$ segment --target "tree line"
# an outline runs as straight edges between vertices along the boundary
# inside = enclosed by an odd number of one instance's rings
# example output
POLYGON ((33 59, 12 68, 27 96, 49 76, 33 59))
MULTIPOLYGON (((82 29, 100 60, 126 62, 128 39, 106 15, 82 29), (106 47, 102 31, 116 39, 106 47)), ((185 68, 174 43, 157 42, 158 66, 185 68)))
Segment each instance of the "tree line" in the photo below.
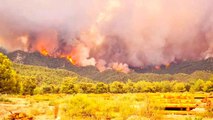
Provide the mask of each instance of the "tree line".
POLYGON ((89 83, 83 82, 75 83, 76 78, 68 78, 67 80, 63 81, 63 82, 60 86, 50 85, 44 85, 35 89, 36 92, 34 92, 35 94, 54 93, 64 93, 68 94, 79 93, 98 93, 96 94, 105 93, 140 93, 149 92, 153 93, 158 92, 204 92, 212 92, 213 90, 213 82, 211 81, 204 81, 200 79, 194 82, 189 83, 185 83, 176 81, 171 81, 151 82, 143 81, 133 82, 130 80, 124 83, 124 82, 115 81, 109 84, 103 83, 104 82, 89 83))

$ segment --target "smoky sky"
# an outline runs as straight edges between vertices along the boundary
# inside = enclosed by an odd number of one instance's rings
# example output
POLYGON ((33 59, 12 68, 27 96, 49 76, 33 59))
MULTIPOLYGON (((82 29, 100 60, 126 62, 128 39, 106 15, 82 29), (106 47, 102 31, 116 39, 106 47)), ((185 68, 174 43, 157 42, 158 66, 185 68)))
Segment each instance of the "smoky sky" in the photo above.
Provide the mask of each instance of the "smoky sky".
POLYGON ((208 58, 213 56, 213 0, 32 0, 28 1, 24 0, 0 0, 0 46, 12 51, 19 49, 27 51, 39 51, 41 46, 51 53, 71 55, 78 64, 84 66, 91 65, 95 65, 103 69, 110 67, 113 68, 117 66, 122 70, 122 64, 125 68, 131 66, 142 67, 146 65, 154 65, 167 64, 177 59, 182 60, 196 60, 208 58))

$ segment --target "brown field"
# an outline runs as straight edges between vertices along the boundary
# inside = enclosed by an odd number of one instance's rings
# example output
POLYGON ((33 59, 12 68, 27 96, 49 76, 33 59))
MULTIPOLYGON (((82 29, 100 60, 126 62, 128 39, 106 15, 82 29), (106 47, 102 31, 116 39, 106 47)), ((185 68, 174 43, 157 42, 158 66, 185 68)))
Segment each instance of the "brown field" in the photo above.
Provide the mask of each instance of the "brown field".
POLYGON ((212 106, 213 99, 211 93, 198 93, 194 94, 190 93, 153 93, 115 94, 111 94, 78 94, 72 95, 60 94, 56 94, 36 95, 32 96, 12 95, 0 95, 0 120, 12 119, 8 117, 18 117, 22 120, 30 119, 39 120, 53 120, 57 119, 66 120, 77 120, 81 119, 92 120, 157 120, 174 120, 178 119, 183 120, 209 120, 213 119, 213 115, 212 111, 213 105, 212 106), (18 115, 14 116, 16 112, 18 115))

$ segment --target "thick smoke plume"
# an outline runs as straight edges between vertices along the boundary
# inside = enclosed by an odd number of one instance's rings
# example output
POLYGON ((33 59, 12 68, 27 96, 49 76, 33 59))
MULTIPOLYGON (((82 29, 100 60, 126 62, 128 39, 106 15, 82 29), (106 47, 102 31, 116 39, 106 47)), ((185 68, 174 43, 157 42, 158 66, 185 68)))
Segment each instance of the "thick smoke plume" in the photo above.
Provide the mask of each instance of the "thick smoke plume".
POLYGON ((11 51, 19 49, 31 52, 36 51, 44 51, 50 55, 55 56, 64 56, 69 58, 73 64, 82 66, 93 65, 97 66, 100 71, 111 68, 119 71, 128 72, 128 66, 141 67, 148 65, 155 65, 168 64, 176 60, 193 60, 204 59, 209 57, 213 57, 213 0, 101 0, 32 0, 28 1, 24 0, 1 0, 0 9, 0 46, 4 47, 11 51))

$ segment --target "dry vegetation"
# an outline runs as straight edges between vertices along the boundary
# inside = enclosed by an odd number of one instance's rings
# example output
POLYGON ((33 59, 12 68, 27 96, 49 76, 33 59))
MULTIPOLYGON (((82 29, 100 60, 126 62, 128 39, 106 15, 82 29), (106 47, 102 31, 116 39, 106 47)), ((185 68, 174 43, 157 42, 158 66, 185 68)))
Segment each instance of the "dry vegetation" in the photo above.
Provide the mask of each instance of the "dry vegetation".
MULTIPOLYGON (((108 83, 100 82, 89 79, 68 71, 33 66, 17 65, 15 70, 12 63, 5 55, 0 53, 0 119, 7 120, 29 120, 33 119, 38 120, 84 120, 157 120, 163 120, 167 119, 172 120, 181 119, 186 120, 190 120, 213 119, 212 93, 213 89, 213 74, 210 74, 210 77, 204 77, 202 78, 194 76, 188 81, 174 81, 170 80, 156 81, 148 81, 141 79, 138 81, 132 81, 131 79, 125 82, 118 80, 108 83)), ((198 76, 206 76, 206 74, 202 74, 198 76)))
MULTIPOLYGON (((130 94, 132 93, 124 94, 107 94, 76 94, 72 95, 60 94, 56 94, 36 95, 32 96, 10 95, 1 95, 1 98, 4 98, 4 100, 0 102, 1 109, 0 110, 0 118, 4 120, 11 116, 11 114, 20 113, 24 113, 28 118, 32 118, 36 120, 52 120, 56 119, 67 120, 77 119, 96 120, 144 120, 148 119, 155 120, 162 120, 166 119, 173 120, 171 119, 194 120, 207 120, 213 119, 212 109, 213 105, 209 106, 212 108, 207 108, 207 104, 200 100, 194 99, 195 97, 200 95, 205 96, 210 94, 202 94, 180 93, 138 93, 130 94), (179 116, 174 116, 174 111, 169 112, 164 109, 169 104, 176 104, 176 106, 181 105, 183 106, 187 104, 187 105, 196 104, 200 106, 196 107, 205 111, 196 111, 192 113, 192 111, 183 111, 179 116), (8 100, 10 102, 4 102, 8 100)), ((212 98, 208 98, 208 100, 212 100, 212 98)))

